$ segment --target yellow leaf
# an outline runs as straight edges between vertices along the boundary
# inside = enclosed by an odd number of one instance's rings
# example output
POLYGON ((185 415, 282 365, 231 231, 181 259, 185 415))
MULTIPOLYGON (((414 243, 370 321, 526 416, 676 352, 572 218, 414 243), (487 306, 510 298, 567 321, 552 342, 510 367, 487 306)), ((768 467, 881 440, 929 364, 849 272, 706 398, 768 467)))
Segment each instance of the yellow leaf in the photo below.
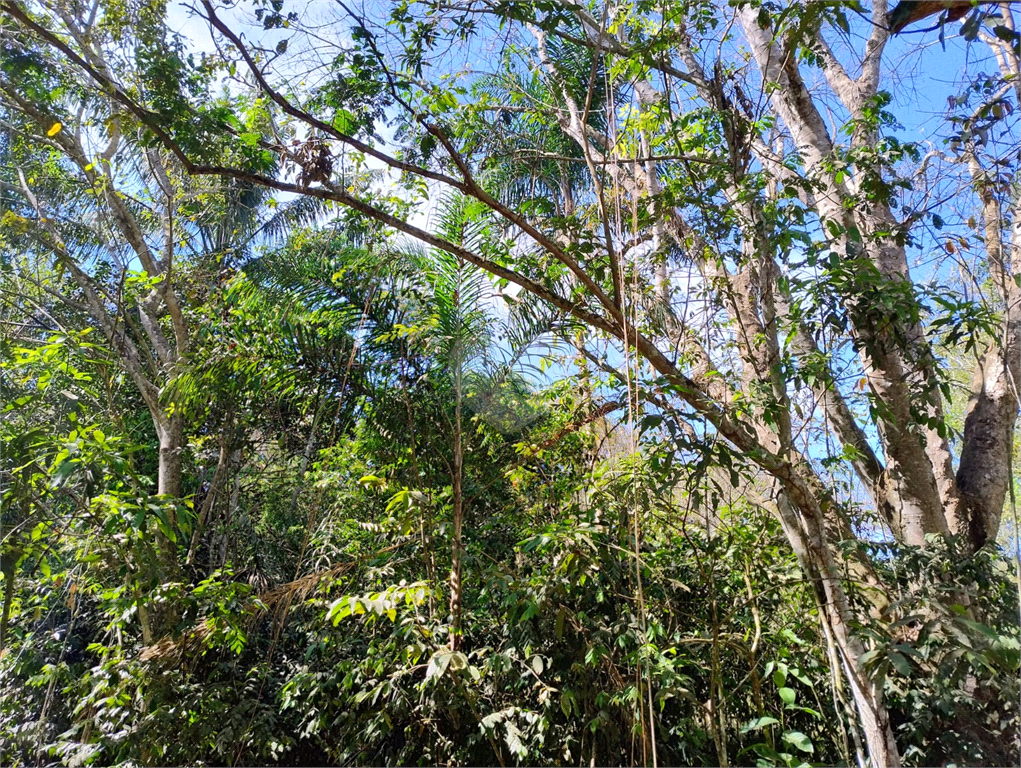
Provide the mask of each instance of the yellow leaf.
POLYGON ((55 122, 47 132, 47 137, 52 137, 61 131, 63 125, 59 122, 55 122))

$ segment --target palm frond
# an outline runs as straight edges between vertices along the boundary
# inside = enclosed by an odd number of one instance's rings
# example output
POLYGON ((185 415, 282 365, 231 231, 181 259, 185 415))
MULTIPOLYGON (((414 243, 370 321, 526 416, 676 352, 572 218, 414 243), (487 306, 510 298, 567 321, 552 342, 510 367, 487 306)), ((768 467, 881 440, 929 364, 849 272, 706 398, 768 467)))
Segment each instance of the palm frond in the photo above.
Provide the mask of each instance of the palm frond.
POLYGON ((260 227, 259 231, 271 240, 285 238, 298 229, 312 226, 320 222, 327 217, 332 207, 329 201, 310 196, 303 196, 279 205, 275 211, 260 227))

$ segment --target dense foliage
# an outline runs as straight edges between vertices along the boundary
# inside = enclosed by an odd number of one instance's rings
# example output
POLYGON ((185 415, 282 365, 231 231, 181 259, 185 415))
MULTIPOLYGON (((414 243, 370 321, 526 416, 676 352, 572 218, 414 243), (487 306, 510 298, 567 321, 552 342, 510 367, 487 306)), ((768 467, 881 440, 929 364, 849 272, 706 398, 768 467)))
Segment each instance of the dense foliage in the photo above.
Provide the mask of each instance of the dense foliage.
POLYGON ((164 2, 2 2, 0 79, 2 563, 0 749, 5 765, 1013 765, 1020 758, 1021 700, 1014 435, 1021 354, 1021 232, 1016 169, 1019 41, 1009 7, 940 8, 971 40, 992 46, 998 73, 974 77, 948 107, 944 146, 924 157, 892 115, 892 96, 869 79, 888 37, 886 4, 725 4, 383 3, 343 11, 328 23, 278 0, 241 10, 206 2, 196 11, 222 48, 203 52, 172 30, 164 2), (809 118, 832 95, 833 137, 809 118), (865 39, 860 76, 850 81, 842 65, 865 39), (935 256, 910 277, 908 249, 935 256), (851 54, 831 52, 826 36, 840 35, 851 54), (831 91, 804 85, 813 70, 831 91), (774 72, 772 49, 790 55, 774 72))

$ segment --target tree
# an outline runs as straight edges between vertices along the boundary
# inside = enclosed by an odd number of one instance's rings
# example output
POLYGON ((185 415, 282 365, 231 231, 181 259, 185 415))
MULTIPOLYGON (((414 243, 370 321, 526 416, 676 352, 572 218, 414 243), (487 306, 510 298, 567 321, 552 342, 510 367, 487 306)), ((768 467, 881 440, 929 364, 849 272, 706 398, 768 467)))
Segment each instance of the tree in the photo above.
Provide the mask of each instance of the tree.
MULTIPOLYGON (((189 516, 184 479, 189 426, 173 391, 193 346, 195 314, 209 294, 211 276, 243 252, 246 239, 259 230, 257 210, 264 196, 260 188, 228 180, 187 178, 158 147, 137 142, 117 103, 93 94, 77 80, 48 66, 46 51, 6 36, 1 102, 4 111, 5 149, 5 224, 15 236, 5 242, 8 264, 30 283, 76 310, 78 324, 97 328, 149 410, 158 445, 155 492, 165 500, 169 524, 160 533, 159 572, 171 579, 179 567, 178 537, 200 537, 208 510, 201 508, 195 525, 177 515, 189 516), (54 291, 31 276, 47 263, 58 275, 68 275, 74 290, 54 291)), ((177 89, 200 88, 199 81, 180 83, 172 77, 180 44, 167 36, 159 9, 139 6, 127 10, 134 22, 147 27, 127 59, 119 59, 103 49, 98 40, 127 40, 115 26, 98 29, 96 17, 79 19, 61 10, 70 33, 84 46, 90 61, 110 75, 137 66, 164 73, 165 99, 172 102, 177 89)), ((146 606, 138 607, 147 643, 172 630, 173 616, 150 617, 146 606)), ((279 228, 287 224, 290 207, 264 223, 279 228)), ((194 546, 185 547, 187 565, 194 557, 194 546)), ((214 500, 216 483, 205 499, 214 500)))
MULTIPOLYGON (((178 216, 179 197, 157 148, 141 152, 123 140, 123 127, 116 112, 104 116, 105 136, 92 135, 84 107, 90 96, 74 82, 46 69, 38 52, 23 47, 4 59, 3 103, 7 136, 5 198, 12 204, 4 214, 18 235, 6 245, 21 250, 9 260, 29 282, 39 260, 71 278, 76 296, 63 295, 100 332, 148 407, 159 445, 156 491, 169 500, 170 528, 164 532, 161 553, 164 569, 176 568, 175 535, 177 508, 182 496, 182 453, 185 447, 184 422, 171 403, 160 402, 160 389, 173 377, 190 344, 190 330, 180 293, 182 265, 175 257, 181 237, 178 216)), ((139 612, 148 640, 166 628, 153 625, 145 608, 139 612)), ((87 26, 80 28, 68 17, 72 32, 84 41, 90 35, 87 26)))
POLYGON ((586 353, 612 371, 633 354, 642 359, 640 396, 676 426, 678 451, 735 468, 735 481, 762 490, 813 588, 827 643, 848 684, 873 765, 896 765, 901 760, 869 637, 857 628, 874 613, 888 629, 907 617, 882 596, 881 560, 868 556, 869 540, 886 534, 902 548, 927 550, 948 538, 970 556, 995 542, 1006 498, 1021 369, 1020 301, 1010 261, 1021 247, 1013 188, 1015 164, 988 136, 1014 118, 1021 62, 1012 11, 1007 5, 975 7, 963 30, 991 45, 999 70, 964 100, 973 111, 958 119, 953 140, 936 157, 969 172, 966 193, 979 203, 965 267, 990 278, 974 301, 924 284, 909 266, 909 249, 933 246, 921 223, 969 229, 926 198, 936 187, 919 147, 900 138, 884 82, 884 55, 891 41, 882 0, 859 20, 829 4, 688 3, 678 7, 512 3, 394 3, 387 15, 365 18, 341 3, 352 42, 323 44, 317 53, 333 62, 327 78, 312 88, 287 79, 308 44, 300 14, 278 5, 256 9, 265 30, 289 30, 272 53, 248 42, 209 0, 198 11, 230 57, 220 74, 241 71, 294 138, 248 132, 241 101, 213 106, 180 89, 167 104, 157 84, 210 74, 207 64, 167 72, 143 70, 139 89, 103 65, 99 47, 124 43, 75 37, 82 24, 53 7, 2 0, 14 34, 47 52, 58 71, 84 76, 190 175, 219 177, 337 203, 524 290, 587 327, 586 353), (503 229, 501 247, 482 250, 415 224, 413 202, 441 191, 457 193, 488 210, 503 229), (952 347, 983 344, 957 450, 946 409, 951 396, 936 342, 952 347), (495 75, 504 89, 497 102, 473 71, 457 73, 499 34, 506 43, 495 75), (348 181, 367 162, 388 170, 404 196, 348 181), (529 173, 524 200, 494 170, 507 156, 529 173), (584 183, 550 184, 549 162, 589 171, 584 183), (839 492, 841 475, 868 501, 863 511, 839 492), (291 176, 271 173, 277 162, 254 163, 259 152, 292 168, 291 176), (845 565, 840 542, 858 545, 845 565), (616 349, 607 356, 592 347, 605 340, 616 349), (868 606, 855 603, 861 589, 874 595, 868 606))

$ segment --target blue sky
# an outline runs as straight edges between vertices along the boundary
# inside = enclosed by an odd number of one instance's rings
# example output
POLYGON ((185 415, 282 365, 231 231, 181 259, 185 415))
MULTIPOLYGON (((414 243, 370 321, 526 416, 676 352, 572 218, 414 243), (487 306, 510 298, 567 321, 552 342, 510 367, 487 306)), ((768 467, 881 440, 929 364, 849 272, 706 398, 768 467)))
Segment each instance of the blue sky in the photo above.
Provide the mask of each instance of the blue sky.
MULTIPOLYGON (((996 67, 988 48, 982 42, 968 43, 959 36, 960 22, 947 25, 942 43, 938 31, 927 30, 936 21, 932 18, 914 26, 889 42, 884 59, 883 87, 894 95, 891 109, 903 127, 895 133, 904 141, 919 142, 922 152, 942 149, 949 130, 946 120, 949 98, 960 93, 965 82, 980 72, 992 72, 996 67)), ((947 234, 967 219, 968 196, 960 199, 964 213, 957 222, 947 215, 948 228, 937 232, 928 221, 917 227, 918 243, 910 252, 916 279, 950 282, 955 278, 952 259, 948 258, 942 244, 947 234)), ((232 7, 217 4, 218 10, 236 31, 243 32, 246 39, 271 48, 281 39, 293 35, 292 30, 272 30, 268 32, 251 23, 251 4, 241 3, 232 7)), ((204 21, 193 16, 183 3, 172 3, 168 9, 171 27, 191 40, 195 49, 211 53, 214 49, 204 21)), ((835 31, 829 36, 832 46, 854 75, 856 53, 871 30, 868 17, 848 10, 851 27, 848 41, 841 41, 835 31)), ((339 18, 336 6, 324 0, 310 2, 301 11, 302 17, 324 22, 339 18)), ((318 29, 330 36, 335 44, 346 41, 346 25, 336 22, 318 29)), ((473 50, 486 50, 498 45, 495 34, 492 40, 475 40, 473 50)), ((469 53, 452 53, 447 63, 468 62, 469 53)), ((430 210, 427 206, 413 223, 427 224, 430 210)), ((960 167, 949 166, 943 183, 950 183, 951 173, 960 173, 960 167)), ((480 67, 494 66, 494 62, 477 59, 471 62, 480 67)), ((836 108, 832 121, 835 128, 842 120, 836 108)), ((562 373, 558 367, 551 370, 550 375, 562 373)), ((814 76, 822 80, 822 74, 817 71, 814 76)), ((383 19, 372 19, 381 24, 383 19)))

